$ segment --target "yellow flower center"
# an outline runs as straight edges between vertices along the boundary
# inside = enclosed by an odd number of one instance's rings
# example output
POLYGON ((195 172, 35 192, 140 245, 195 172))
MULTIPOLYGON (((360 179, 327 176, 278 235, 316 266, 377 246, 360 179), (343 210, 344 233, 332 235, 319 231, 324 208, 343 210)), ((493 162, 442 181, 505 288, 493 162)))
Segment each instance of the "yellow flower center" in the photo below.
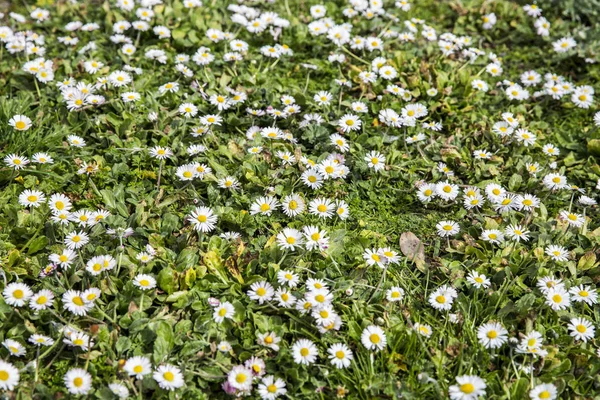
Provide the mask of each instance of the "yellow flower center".
POLYGON ((81 387, 83 384, 83 379, 80 377, 76 377, 73 381, 74 386, 79 387, 81 387))
POLYGON ((84 304, 83 300, 78 296, 77 296, 73 298, 72 302, 78 306, 83 306, 84 304))
POLYGON ((381 339, 380 340, 380 336, 374 333, 369 336, 370 341, 375 344, 379 343, 381 339))
POLYGON ((460 385, 460 391, 466 394, 471 394, 475 389, 474 385, 470 383, 468 383, 460 385))
POLYGON ((168 371, 163 374, 163 378, 168 381, 171 382, 173 381, 175 377, 173 373, 169 371, 168 371))
POLYGON ((13 292, 13 297, 17 298, 15 299, 19 299, 23 298, 24 294, 24 292, 22 290, 18 289, 13 292))
POLYGON ((15 125, 16 128, 19 129, 25 129, 26 125, 27 124, 23 121, 17 121, 15 125))
POLYGON ((556 294, 552 297, 552 301, 556 303, 560 303, 562 300, 562 296, 558 295, 560 294, 556 294))

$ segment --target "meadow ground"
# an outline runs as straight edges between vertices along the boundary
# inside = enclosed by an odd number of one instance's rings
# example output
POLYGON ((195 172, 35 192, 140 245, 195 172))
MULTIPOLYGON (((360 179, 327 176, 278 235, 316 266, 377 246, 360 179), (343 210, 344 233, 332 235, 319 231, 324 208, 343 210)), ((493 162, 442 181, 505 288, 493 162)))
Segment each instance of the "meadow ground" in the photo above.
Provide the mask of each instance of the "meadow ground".
POLYGON ((22 1, 0 4, 0 208, 0 395, 11 399, 112 398, 224 399, 237 397, 307 399, 509 399, 600 398, 599 304, 598 299, 600 229, 596 201, 600 187, 600 115, 594 93, 600 74, 600 4, 595 0, 526 3, 521 1, 289 0, 266 1, 174 0, 22 1))

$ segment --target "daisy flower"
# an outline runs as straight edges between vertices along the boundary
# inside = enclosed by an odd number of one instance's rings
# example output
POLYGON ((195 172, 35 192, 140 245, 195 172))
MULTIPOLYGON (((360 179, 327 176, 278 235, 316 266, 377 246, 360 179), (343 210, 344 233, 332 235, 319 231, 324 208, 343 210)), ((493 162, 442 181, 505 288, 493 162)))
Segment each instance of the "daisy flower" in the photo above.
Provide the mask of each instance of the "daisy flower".
POLYGON ((304 211, 306 207, 305 203, 303 199, 300 195, 296 194, 291 194, 281 199, 281 206, 285 214, 289 217, 294 217, 300 214, 304 211))
POLYGON ((481 396, 485 396, 487 386, 484 380, 475 375, 463 375, 456 377, 456 385, 449 386, 449 395, 452 400, 477 400, 481 396))
POLYGON ((39 153, 35 153, 32 157, 32 161, 35 163, 42 164, 52 164, 54 163, 54 159, 47 153, 43 152, 37 152, 39 153))
POLYGON ((383 330, 379 326, 371 325, 364 329, 361 335, 361 342, 368 350, 372 350, 376 352, 382 350, 386 347, 387 340, 386 336, 383 330))
POLYGON ((144 376, 150 374, 152 371, 152 367, 150 361, 147 357, 141 356, 135 356, 128 359, 123 366, 123 369, 129 376, 133 376, 137 379, 143 379, 144 376))
POLYGON ((488 229, 490 230, 485 230, 482 232, 481 239, 484 241, 496 244, 501 244, 504 240, 504 235, 501 230, 493 229, 488 229))
POLYGON ((419 334, 427 338, 431 337, 432 333, 432 329, 430 325, 425 324, 415 323, 413 327, 414 330, 419 334))
POLYGON ((338 126, 342 131, 346 133, 348 132, 360 130, 362 122, 358 116, 351 114, 345 114, 337 122, 338 126))
POLYGON ((157 283, 155 278, 150 275, 144 274, 138 274, 133 280, 133 285, 143 290, 148 290, 153 289, 155 288, 157 283))
POLYGON ((28 341, 33 344, 37 346, 50 346, 54 344, 54 340, 50 337, 38 334, 34 334, 29 337, 28 341))
POLYGON ((329 239, 327 236, 327 232, 321 230, 315 226, 307 226, 303 228, 303 233, 307 250, 312 250, 316 249, 323 250, 328 247, 329 239))
POLYGON ((364 253, 363 254, 363 258, 369 267, 370 266, 376 265, 383 269, 385 262, 385 258, 378 249, 365 249, 364 253))
POLYGON ((479 274, 479 273, 475 271, 471 271, 467 277, 467 281, 471 283, 474 286, 479 289, 482 288, 486 288, 490 286, 490 280, 483 274, 479 274))
POLYGON ((81 248, 86 245, 89 241, 89 236, 85 232, 81 231, 75 231, 70 233, 65 237, 64 242, 67 247, 72 250, 76 250, 81 248))
POLYGON ((292 345, 291 350, 293 358, 295 363, 309 365, 315 362, 318 356, 318 352, 317 348, 313 342, 307 339, 299 339, 292 345))
POLYGON ((296 302, 297 298, 293 295, 291 293, 288 289, 282 288, 277 289, 277 290, 274 295, 274 299, 276 299, 280 307, 289 308, 293 306, 296 302))
POLYGON ((74 290, 69 290, 63 294, 62 297, 63 306, 70 312, 75 315, 80 316, 85 316, 93 307, 95 303, 84 301, 82 292, 74 290))
POLYGON ((9 154, 4 158, 4 162, 10 167, 16 170, 19 170, 23 168, 28 164, 30 163, 29 159, 25 158, 27 157, 20 156, 16 154, 9 154))
POLYGON ((430 294, 428 301, 431 306, 438 310, 447 311, 451 309, 454 301, 458 294, 455 289, 450 287, 445 284, 430 294))
POLYGON ((477 331, 477 336, 481 344, 486 348, 498 348, 502 346, 508 339, 508 332, 500 323, 496 322, 489 322, 480 326, 477 331))
POLYGON ((376 151, 370 151, 364 158, 365 161, 367 161, 369 168, 373 169, 377 172, 383 169, 384 169, 386 159, 384 155, 376 151))
POLYGON ((447 201, 454 200, 458 195, 460 191, 459 187, 457 185, 449 183, 450 182, 447 181, 436 184, 436 194, 443 199, 447 201))
POLYGON ((259 281, 261 282, 256 282, 251 285, 250 289, 247 293, 251 300, 256 300, 260 303, 258 304, 262 304, 266 301, 271 300, 274 294, 274 289, 268 282, 264 281, 259 281))
POLYGON ((257 342, 258 344, 269 348, 275 351, 279 351, 279 347, 278 343, 282 340, 273 332, 266 332, 257 335, 257 342))
POLYGON ((546 296, 546 302, 552 309, 556 311, 563 310, 571 306, 570 298, 570 294, 561 286, 555 286, 547 291, 546 296))
POLYGON ((349 207, 347 203, 345 201, 341 200, 337 200, 336 199, 335 204, 336 213, 341 220, 346 220, 349 216, 349 207))
POLYGON ((550 256, 552 260, 560 262, 568 261, 569 255, 568 251, 564 247, 557 245, 550 245, 546 247, 545 252, 548 256, 550 256))
POLYGON ((551 383, 543 383, 534 387, 529 393, 530 399, 535 400, 552 400, 557 399, 558 395, 558 391, 555 385, 551 383))
POLYGON ((31 297, 29 303, 29 307, 34 310, 38 311, 46 309, 52 305, 54 298, 54 294, 51 290, 47 289, 42 289, 31 297))
POLYGON ((218 186, 224 189, 235 190, 239 188, 240 186, 239 182, 235 178, 230 176, 226 176, 225 178, 221 178, 218 182, 218 186))
POLYGON ((282 249, 294 251, 298 247, 302 247, 304 240, 301 232, 295 229, 289 228, 284 228, 282 232, 277 235, 277 242, 282 249))
POLYGON ((394 286, 386 291, 386 299, 391 302, 396 302, 401 301, 405 294, 404 289, 400 288, 401 287, 394 286))
POLYGON ((585 220, 583 216, 580 214, 570 212, 566 210, 562 210, 559 214, 560 219, 561 219, 565 221, 571 226, 576 227, 580 227, 584 224, 585 220))
POLYGON ((263 400, 273 400, 281 396, 285 396, 287 392, 286 384, 281 378, 276 378, 272 375, 267 375, 262 379, 257 388, 258 393, 263 400))
POLYGON ((29 286, 23 283, 14 282, 5 286, 3 293, 3 297, 6 304, 16 307, 23 307, 30 298, 32 297, 33 293, 29 286))
POLYGON ((330 218, 333 214, 335 207, 334 203, 328 199, 322 198, 316 198, 309 203, 309 209, 310 213, 319 217, 320 218, 330 218))
POLYGON ((108 386, 111 391, 117 398, 122 399, 127 399, 129 396, 129 390, 124 384, 118 383, 112 383, 108 385, 108 386))
POLYGON ((92 377, 86 370, 79 368, 70 369, 64 376, 63 380, 67 389, 70 394, 77 395, 85 395, 91 390, 92 386, 92 377))
POLYGON ((529 231, 528 231, 520 225, 509 225, 505 230, 505 235, 509 238, 516 241, 516 242, 520 242, 521 240, 525 242, 529 240, 529 231))
POLYGON ((330 346, 327 351, 329 355, 329 359, 332 365, 339 369, 341 369, 349 367, 353 358, 353 354, 349 347, 342 343, 337 343, 330 346))
POLYGON ((214 214, 212 209, 208 207, 196 207, 189 216, 188 219, 192 224, 195 230, 205 233, 210 232, 215 229, 216 224, 219 218, 214 214))
POLYGON ((287 270, 281 270, 278 272, 277 279, 279 284, 283 285, 287 285, 291 288, 292 288, 296 287, 299 281, 299 279, 298 275, 291 271, 287 270))
POLYGON ((453 236, 457 234, 460 230, 459 224, 453 221, 440 221, 436 226, 437 232, 440 237, 444 237, 453 236))
POLYGON ((250 213, 252 215, 260 214, 270 216, 272 212, 277 209, 279 205, 278 201, 273 197, 268 196, 266 197, 261 197, 255 200, 251 206, 250 213))
POLYGON ((66 248, 59 254, 54 253, 49 256, 49 260, 54 263, 59 265, 63 268, 69 267, 74 261, 77 257, 77 253, 73 250, 66 248))
POLYGON ((19 131, 25 131, 29 129, 32 125, 32 123, 31 119, 26 116, 22 115, 16 115, 12 117, 11 117, 8 123, 11 126, 15 129, 19 131))
POLYGON ((35 190, 31 190, 25 189, 19 196, 19 203, 25 207, 29 207, 36 208, 46 201, 46 198, 43 192, 35 190))
POLYGON ((321 187, 324 179, 320 172, 316 168, 312 168, 307 170, 301 175, 301 179, 305 185, 312 189, 317 189, 321 187))
POLYGON ((592 322, 584 318, 572 318, 568 326, 569 334, 576 340, 580 340, 586 343, 589 339, 593 339, 595 334, 595 328, 592 322))
POLYGON ((213 319, 218 323, 222 323, 226 319, 232 319, 235 311, 233 305, 229 302, 221 302, 219 306, 214 309, 213 315, 213 319))
POLYGON ((24 346, 20 343, 12 339, 5 339, 2 343, 3 346, 9 351, 9 355, 11 356, 20 357, 26 354, 26 351, 24 346))
POLYGON ((434 199, 437 194, 436 189, 436 185, 427 183, 420 185, 417 190, 417 196, 420 201, 425 204, 429 202, 433 199, 434 199))
POLYGON ((577 302, 584 302, 591 306, 598 303, 598 294, 595 288, 587 285, 579 285, 569 289, 570 296, 571 295, 573 300, 577 302))

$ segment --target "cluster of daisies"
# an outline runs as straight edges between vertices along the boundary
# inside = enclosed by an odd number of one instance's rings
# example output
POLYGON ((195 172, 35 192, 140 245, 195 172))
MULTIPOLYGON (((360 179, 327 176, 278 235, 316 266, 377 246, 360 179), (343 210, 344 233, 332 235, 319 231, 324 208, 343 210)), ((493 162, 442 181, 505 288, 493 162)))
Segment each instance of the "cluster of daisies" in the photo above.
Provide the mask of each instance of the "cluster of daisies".
MULTIPOLYGON (((239 84, 208 89, 207 85, 219 70, 235 76, 248 65, 264 76, 271 74, 296 55, 288 43, 291 21, 274 11, 241 3, 227 5, 228 21, 212 24, 189 52, 176 52, 175 32, 162 0, 111 0, 120 13, 111 26, 71 19, 46 38, 52 20, 62 17, 42 8, 29 9, 29 16, 10 12, 10 26, 0 26, 0 40, 18 69, 33 81, 40 104, 45 96, 54 96, 67 111, 89 118, 114 106, 140 115, 156 130, 165 120, 184 133, 182 140, 166 136, 159 144, 135 148, 158 166, 157 189, 169 181, 178 189, 204 190, 212 184, 229 198, 251 193, 241 206, 260 225, 284 215, 284 225, 272 230, 272 240, 295 265, 277 264, 277 283, 263 278, 250 282, 241 301, 258 314, 263 310, 309 321, 318 333, 336 339, 326 347, 313 332, 292 336, 287 330, 255 332, 258 351, 225 367, 219 383, 226 394, 238 397, 256 395, 268 400, 291 395, 291 384, 281 373, 268 374, 270 357, 286 348, 290 361, 304 368, 324 364, 339 370, 358 368, 355 356, 365 352, 371 360, 388 349, 388 335, 394 328, 379 317, 362 325, 359 343, 343 337, 345 303, 334 280, 309 278, 301 285, 302 266, 303 257, 329 258, 330 234, 338 223, 353 224, 348 204, 340 191, 362 174, 373 181, 398 165, 385 151, 357 139, 373 127, 393 149, 394 143, 415 144, 425 160, 420 144, 444 129, 444 123, 433 119, 439 107, 430 105, 452 90, 427 81, 419 91, 405 85, 406 70, 389 54, 399 46, 431 46, 431 53, 475 71, 466 83, 483 99, 503 91, 503 101, 568 100, 578 109, 595 108, 594 87, 576 84, 561 74, 527 69, 514 82, 504 78, 510 60, 479 48, 478 38, 439 31, 420 18, 407 18, 414 6, 407 0, 398 0, 391 5, 381 0, 350 0, 333 16, 327 4, 312 4, 303 22, 310 41, 328 50, 322 61, 340 71, 339 77, 309 92, 310 73, 321 66, 297 61, 307 79, 301 102, 287 88, 272 104, 259 103, 259 91, 239 84), (290 182, 284 194, 272 186, 259 192, 250 190, 257 178, 211 162, 227 133, 236 139, 230 143, 252 164, 263 163, 290 182), (61 68, 67 61, 53 55, 56 51, 73 54, 77 69, 61 68), (304 146, 306 137, 325 130, 316 149, 304 146), (156 82, 143 82, 150 68, 161 70, 156 82), (31 23, 36 29, 18 30, 17 26, 31 23), (382 28, 371 20, 386 21, 382 28), (108 51, 115 59, 102 58, 108 51)), ((558 234, 551 240, 542 234, 536 219, 548 198, 568 199, 551 222, 556 232, 584 232, 590 220, 585 211, 595 208, 594 189, 589 192, 568 182, 556 143, 538 143, 543 133, 527 127, 522 113, 505 111, 487 128, 494 140, 472 151, 473 166, 485 168, 487 162, 503 162, 495 155, 507 148, 521 151, 532 159, 518 166, 540 189, 534 193, 517 192, 501 182, 463 182, 464 166, 455 171, 442 161, 433 168, 430 182, 417 181, 416 196, 423 206, 463 209, 474 220, 490 217, 479 234, 480 246, 491 251, 541 249, 538 259, 553 271, 535 280, 531 290, 544 301, 543 313, 571 312, 560 323, 576 343, 594 343, 596 329, 594 307, 598 302, 597 289, 579 276, 568 277, 564 264, 574 259, 568 241, 558 234)), ((99 339, 85 323, 113 319, 103 311, 108 296, 118 295, 110 276, 120 277, 127 238, 135 234, 131 227, 110 226, 111 212, 102 207, 94 210, 75 207, 79 197, 31 188, 20 191, 16 200, 32 217, 45 218, 56 225, 58 236, 38 277, 54 286, 31 284, 6 276, 1 298, 18 316, 48 314, 54 321, 49 335, 41 325, 26 340, 9 332, 2 344, 13 363, 0 360, 0 390, 16 390, 24 370, 19 360, 36 352, 35 379, 37 383, 41 347, 47 355, 61 345, 79 356, 98 348, 99 339), (95 245, 106 239, 114 245, 113 251, 95 245)), ((518 356, 520 370, 531 373, 530 399, 555 399, 560 394, 556 385, 533 380, 534 360, 546 357, 553 340, 543 329, 511 330, 496 316, 481 316, 481 320, 472 321, 478 343, 469 343, 493 353, 508 345, 518 356)), ((108 388, 116 397, 143 396, 142 381, 150 376, 162 390, 174 391, 186 387, 186 367, 165 362, 154 364, 138 349, 129 358, 120 360, 108 388)), ((399 301, 409 305, 415 292, 402 284, 381 286, 389 270, 401 269, 401 255, 391 247, 365 247, 361 260, 382 277, 373 294, 382 289, 385 307, 399 301)), ((429 286, 421 293, 433 314, 452 324, 461 324, 465 317, 454 304, 470 293, 456 281, 429 286)), ((3 157, 12 181, 32 172, 41 177, 66 157, 58 153, 7 154, 3 157)), ((149 243, 135 257, 139 265, 127 274, 143 312, 145 293, 161 293, 150 263, 159 254, 149 243)), ((186 209, 185 222, 201 236, 218 232, 223 222, 222 205, 195 198, 193 209, 186 209)), ((82 155, 98 150, 93 135, 80 137, 75 127, 64 138, 77 172, 97 191, 91 176, 101 172, 96 161, 81 161, 82 155)), ((447 396, 459 400, 473 400, 486 395, 486 380, 471 371, 449 382, 447 396)), ((62 380, 70 395, 89 395, 99 387, 88 369, 89 357, 84 367, 69 368, 62 380)), ((212 320, 222 331, 237 317, 233 301, 211 297, 207 300, 212 320)), ((446 219, 436 223, 437 234, 453 249, 450 240, 474 232, 469 222, 446 219)), ((552 28, 537 4, 527 4, 522 10, 532 18, 537 35, 549 38, 552 28)), ((495 284, 482 267, 467 272, 466 281, 476 292, 488 292, 495 284)), ((570 57, 578 50, 578 43, 569 35, 548 42, 558 57, 570 57)), ((7 125, 18 134, 41 128, 24 111, 9 118, 7 125)), ((410 332, 426 342, 438 329, 424 322, 408 323, 410 332)), ((493 12, 481 15, 481 29, 493 32, 501 18, 493 12)), ((199 0, 182 0, 190 20, 205 5, 199 0)), ((245 240, 240 232, 222 231, 219 236, 232 242, 245 240)), ((216 348, 233 359, 233 346, 224 339, 216 348)), ((600 127, 600 112, 593 119, 600 127)))

